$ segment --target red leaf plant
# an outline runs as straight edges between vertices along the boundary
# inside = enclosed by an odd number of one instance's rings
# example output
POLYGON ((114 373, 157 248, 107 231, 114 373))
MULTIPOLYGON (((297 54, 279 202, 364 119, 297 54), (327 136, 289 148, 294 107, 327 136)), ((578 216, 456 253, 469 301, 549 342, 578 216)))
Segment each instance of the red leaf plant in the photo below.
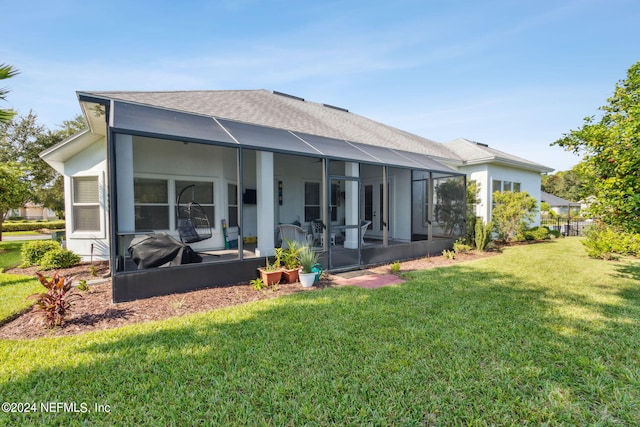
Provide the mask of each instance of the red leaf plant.
POLYGON ((47 292, 34 294, 27 297, 28 298, 36 299, 36 303, 33 309, 34 313, 42 313, 45 325, 51 328, 63 325, 74 300, 81 298, 80 294, 75 293, 71 285, 71 281, 67 281, 64 276, 59 276, 57 271, 50 280, 38 272, 36 274, 40 282, 47 290, 47 292))

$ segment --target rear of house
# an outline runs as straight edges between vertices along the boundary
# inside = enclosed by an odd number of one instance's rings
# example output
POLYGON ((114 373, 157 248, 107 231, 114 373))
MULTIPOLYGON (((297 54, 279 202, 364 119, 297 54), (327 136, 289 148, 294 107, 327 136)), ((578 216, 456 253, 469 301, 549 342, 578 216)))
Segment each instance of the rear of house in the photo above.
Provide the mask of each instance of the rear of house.
POLYGON ((261 90, 255 91, 158 92, 82 92, 77 95, 90 128, 42 153, 43 158, 65 176, 68 248, 86 258, 110 260, 114 301, 122 301, 168 293, 241 282, 255 277, 257 268, 282 244, 281 224, 296 224, 302 230, 301 239, 319 250, 324 267, 332 270, 353 269, 366 265, 439 253, 465 232, 465 174, 434 159, 452 156, 443 145, 364 118, 339 107, 315 103, 280 93, 261 90), (180 240, 180 218, 191 201, 201 209, 209 225, 189 246, 201 256, 203 262, 139 269, 128 250, 135 238, 163 232, 180 240), (314 238, 314 224, 320 224, 321 239, 314 238))

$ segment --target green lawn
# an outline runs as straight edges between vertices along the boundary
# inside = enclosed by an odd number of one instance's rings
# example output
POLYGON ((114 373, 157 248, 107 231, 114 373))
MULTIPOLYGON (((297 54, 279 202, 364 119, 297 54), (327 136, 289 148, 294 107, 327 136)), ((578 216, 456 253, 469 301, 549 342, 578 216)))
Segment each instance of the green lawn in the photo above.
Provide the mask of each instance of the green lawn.
POLYGON ((36 292, 41 292, 44 288, 40 285, 35 277, 27 276, 5 274, 1 272, 7 268, 16 266, 21 263, 21 254, 20 252, 23 242, 15 241, 17 242, 0 242, 0 324, 33 304, 33 300, 26 300, 25 297, 36 292))
POLYGON ((0 395, 5 402, 36 402, 37 414, 0 413, 0 424, 13 425, 397 425, 574 425, 631 426, 640 421, 640 263, 588 260, 578 239, 561 239, 551 243, 509 248, 500 256, 433 270, 409 273, 406 284, 373 290, 338 288, 303 293, 211 312, 79 336, 28 341, 0 341, 0 395), (41 402, 73 403, 80 412, 42 413, 41 402), (95 405, 108 405, 108 412, 95 410, 95 405))

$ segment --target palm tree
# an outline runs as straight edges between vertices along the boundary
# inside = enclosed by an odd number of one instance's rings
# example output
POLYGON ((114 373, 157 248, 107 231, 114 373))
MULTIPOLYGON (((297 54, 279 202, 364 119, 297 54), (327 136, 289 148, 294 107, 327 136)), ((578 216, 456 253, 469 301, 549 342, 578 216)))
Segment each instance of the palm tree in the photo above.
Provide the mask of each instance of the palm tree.
MULTIPOLYGON (((0 80, 8 79, 20 73, 10 65, 4 64, 0 64, 0 80)), ((15 114, 15 112, 11 110, 0 109, 0 123, 7 122, 11 121, 11 120, 15 114)), ((6 96, 9 91, 7 88, 0 88, 0 100, 6 100, 6 96)))

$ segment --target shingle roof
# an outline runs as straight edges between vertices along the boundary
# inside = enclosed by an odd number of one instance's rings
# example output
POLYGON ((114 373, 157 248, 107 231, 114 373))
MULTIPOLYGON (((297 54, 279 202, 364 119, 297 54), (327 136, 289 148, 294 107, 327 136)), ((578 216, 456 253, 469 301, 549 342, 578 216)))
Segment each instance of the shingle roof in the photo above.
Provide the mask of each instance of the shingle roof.
POLYGON ((457 156, 442 144, 375 121, 339 108, 308 101, 266 90, 226 90, 224 91, 182 91, 160 92, 80 92, 90 95, 219 118, 338 139, 419 153, 438 158, 444 158, 457 160, 457 156))
POLYGON ((466 164, 470 164, 492 162, 511 164, 541 172, 550 172, 554 169, 548 167, 496 149, 492 148, 487 145, 472 141, 462 138, 460 138, 443 144, 449 149, 460 159, 466 164))
POLYGON ((564 207, 572 205, 577 205, 577 203, 570 202, 570 201, 560 197, 551 194, 546 192, 541 192, 541 201, 547 203, 553 207, 564 207))

